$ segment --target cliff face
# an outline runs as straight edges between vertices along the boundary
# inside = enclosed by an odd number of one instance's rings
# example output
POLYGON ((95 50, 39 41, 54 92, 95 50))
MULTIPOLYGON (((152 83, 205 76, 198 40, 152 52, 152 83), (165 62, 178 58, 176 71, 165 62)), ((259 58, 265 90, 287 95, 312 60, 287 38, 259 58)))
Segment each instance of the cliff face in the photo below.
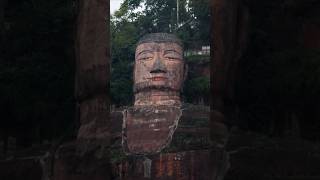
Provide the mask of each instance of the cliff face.
MULTIPOLYGON (((176 129, 168 146, 158 153, 148 153, 137 155, 128 155, 124 154, 120 141, 119 132, 113 131, 112 149, 113 155, 111 158, 113 169, 113 177, 115 178, 132 180, 135 179, 166 179, 170 180, 195 179, 193 180, 219 179, 223 177, 228 167, 228 156, 222 148, 218 148, 211 143, 209 139, 209 130, 208 126, 209 120, 209 107, 201 106, 186 105, 182 107, 182 114, 179 120, 177 129, 176 129)), ((111 113, 114 118, 111 123, 115 125, 114 127, 119 130, 122 123, 121 111, 111 113)), ((147 130, 145 136, 149 136, 147 130)))
POLYGON ((162 153, 158 155, 145 156, 141 157, 129 157, 130 160, 125 161, 114 168, 116 176, 120 179, 134 180, 139 179, 160 179, 177 180, 188 179, 203 180, 210 179, 211 167, 207 157, 210 157, 210 150, 198 150, 196 151, 181 152, 171 153, 162 153))
MULTIPOLYGON (((208 117, 208 107, 194 106, 183 113, 178 127, 169 146, 160 153, 140 156, 125 155, 122 150, 121 141, 122 111, 111 112, 113 130, 110 147, 102 145, 98 142, 79 141, 62 144, 57 150, 50 153, 42 151, 37 153, 33 152, 34 156, 30 157, 22 156, 14 156, 10 159, 0 161, 0 180, 29 180, 84 180, 127 179, 131 180, 148 179, 167 179, 171 180, 190 179, 199 180, 214 179, 239 180, 255 179, 264 180, 275 179, 279 180, 296 179, 300 180, 317 179, 320 175, 318 170, 320 145, 297 139, 271 138, 264 135, 241 131, 234 128, 231 132, 225 150, 218 148, 211 148, 221 143, 212 144, 209 140, 208 117)), ((220 139, 219 132, 216 132, 216 139, 220 139)))
POLYGON ((320 47, 320 23, 316 24, 317 23, 307 22, 303 25, 303 43, 306 48, 310 48, 319 49, 320 47))
MULTIPOLYGON (((43 153, 35 156, 9 159, 0 161, 0 180, 7 180, 84 180, 91 179, 95 180, 116 179, 196 179, 204 180, 213 176, 223 178, 229 180, 242 180, 252 179, 267 180, 272 179, 281 180, 296 179, 300 180, 317 179, 320 175, 318 170, 320 145, 305 141, 293 139, 275 138, 270 138, 260 134, 250 133, 237 130, 233 130, 229 139, 229 143, 226 147, 226 151, 203 149, 194 146, 193 150, 171 151, 148 156, 126 156, 119 151, 114 151, 115 147, 111 149, 95 144, 69 143, 62 146, 57 150, 54 156, 43 153)), ((188 140, 182 144, 190 144, 188 140)))
POLYGON ((204 106, 196 106, 188 105, 182 107, 182 113, 176 130, 173 135, 169 145, 159 153, 147 153, 143 155, 126 155, 122 147, 122 137, 121 137, 123 117, 122 111, 116 111, 111 113, 112 136, 110 147, 101 145, 98 141, 79 141, 63 145, 58 148, 54 156, 53 169, 52 177, 56 180, 77 179, 91 179, 98 180, 107 178, 128 180, 151 179, 164 179, 168 180, 185 179, 203 180, 210 179, 221 179, 224 175, 228 168, 228 157, 224 150, 213 145, 209 140, 209 131, 208 127, 209 119, 209 108, 204 106), (112 172, 107 170, 112 168, 112 172))
POLYGON ((77 29, 75 46, 76 54, 75 92, 76 106, 77 115, 76 118, 80 123, 80 127, 78 133, 78 139, 103 139, 107 143, 109 136, 109 113, 108 100, 106 91, 108 85, 110 53, 108 40, 109 30, 106 25, 109 21, 109 17, 105 16, 110 14, 109 12, 109 1, 93 0, 91 1, 81 0, 78 3, 78 8, 77 29))
POLYGON ((267 180, 271 179, 278 180, 286 180, 293 179, 300 180, 319 179, 320 175, 318 169, 318 165, 320 162, 319 151, 320 145, 313 142, 310 142, 297 139, 287 138, 271 138, 264 135, 241 131, 242 130, 235 130, 231 132, 228 144, 226 148, 230 158, 230 167, 228 172, 226 175, 225 180, 243 180, 252 179, 267 180))

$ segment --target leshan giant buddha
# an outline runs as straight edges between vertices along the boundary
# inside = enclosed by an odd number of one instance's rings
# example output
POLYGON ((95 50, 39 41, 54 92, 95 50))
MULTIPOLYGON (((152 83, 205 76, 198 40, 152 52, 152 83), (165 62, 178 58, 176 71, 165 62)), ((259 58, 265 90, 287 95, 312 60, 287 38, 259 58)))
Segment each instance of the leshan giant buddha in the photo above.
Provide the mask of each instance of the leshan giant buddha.
POLYGON ((147 34, 139 41, 136 50, 134 72, 134 89, 135 99, 134 106, 140 106, 161 105, 180 106, 181 104, 180 92, 184 80, 186 76, 186 68, 183 58, 183 50, 181 41, 175 36, 171 34, 161 33, 147 34))
POLYGON ((125 151, 129 154, 151 154, 159 152, 167 146, 171 141, 174 132, 177 127, 181 114, 181 99, 180 95, 183 83, 187 75, 186 65, 183 59, 183 50, 181 41, 175 35, 164 33, 148 34, 141 38, 137 45, 135 57, 134 74, 134 93, 135 97, 134 106, 125 110, 123 114, 123 146, 125 151))
POLYGON ((181 42, 178 38, 173 35, 164 33, 155 33, 144 36, 138 43, 136 50, 134 70, 134 93, 135 97, 134 106, 130 107, 123 111, 122 142, 122 147, 127 156, 120 161, 119 175, 120 179, 156 179, 154 180, 166 179, 170 180, 177 179, 199 179, 203 180, 212 179, 212 174, 222 177, 216 172, 224 171, 227 167, 219 165, 227 158, 220 150, 211 151, 212 144, 209 138, 209 130, 208 126, 210 110, 209 107, 200 106, 189 104, 182 104, 180 94, 184 80, 187 73, 185 61, 183 59, 183 50, 181 42), (217 157, 211 162, 212 157, 217 157))

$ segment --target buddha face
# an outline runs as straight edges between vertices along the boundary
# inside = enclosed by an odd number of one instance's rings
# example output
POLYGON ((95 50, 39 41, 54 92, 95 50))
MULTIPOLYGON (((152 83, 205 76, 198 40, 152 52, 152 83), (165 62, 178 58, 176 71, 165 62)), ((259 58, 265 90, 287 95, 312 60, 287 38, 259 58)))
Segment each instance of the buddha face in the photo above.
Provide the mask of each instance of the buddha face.
POLYGON ((134 88, 136 97, 135 98, 135 105, 160 104, 168 104, 166 105, 179 104, 180 102, 180 94, 181 89, 185 76, 185 64, 183 60, 183 51, 182 47, 178 44, 174 42, 146 42, 138 45, 136 49, 135 59, 134 74, 134 88))

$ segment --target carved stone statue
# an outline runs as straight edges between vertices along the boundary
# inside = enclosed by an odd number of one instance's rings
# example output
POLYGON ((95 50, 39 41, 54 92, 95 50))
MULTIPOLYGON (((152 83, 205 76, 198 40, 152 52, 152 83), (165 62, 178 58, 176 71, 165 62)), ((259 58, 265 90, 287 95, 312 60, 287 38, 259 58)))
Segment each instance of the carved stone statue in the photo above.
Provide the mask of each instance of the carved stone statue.
POLYGON ((180 95, 183 83, 186 77, 187 72, 185 63, 183 59, 183 50, 181 41, 175 35, 164 33, 148 34, 141 38, 137 45, 135 58, 134 73, 134 93, 135 97, 134 106, 127 109, 123 112, 123 145, 124 149, 127 154, 150 154, 159 152, 167 146, 171 141, 174 132, 177 127, 179 119, 182 113, 180 108, 181 104, 181 100, 180 95))
POLYGON ((139 41, 136 50, 134 72, 134 89, 135 99, 134 106, 149 105, 167 105, 180 106, 181 104, 180 94, 182 85, 186 75, 186 67, 183 58, 183 50, 181 41, 175 36, 171 34, 161 33, 147 34, 139 41))
MULTIPOLYGON (((122 122, 122 128, 118 124, 118 130, 122 129, 122 150, 125 154, 121 160, 117 157, 115 158, 117 167, 121 167, 118 172, 120 179, 156 179, 154 180, 166 179, 170 180, 177 179, 199 179, 203 180, 212 179, 211 172, 213 170, 216 175, 217 169, 225 169, 225 166, 220 166, 220 163, 226 159, 226 154, 222 154, 221 150, 216 150, 212 153, 210 149, 212 146, 209 136, 209 130, 208 126, 210 111, 209 107, 182 103, 180 94, 187 72, 186 63, 183 59, 183 50, 181 41, 172 34, 161 33, 147 34, 137 42, 134 70, 134 95, 135 97, 134 106, 128 108, 123 111, 116 111, 111 114, 115 123, 122 122), (216 169, 210 168, 218 166, 220 167, 216 169), (210 162, 212 158, 215 162, 210 162)), ((114 131, 115 138, 112 141, 116 143, 112 146, 116 152, 119 143, 117 133, 119 131, 114 131)))

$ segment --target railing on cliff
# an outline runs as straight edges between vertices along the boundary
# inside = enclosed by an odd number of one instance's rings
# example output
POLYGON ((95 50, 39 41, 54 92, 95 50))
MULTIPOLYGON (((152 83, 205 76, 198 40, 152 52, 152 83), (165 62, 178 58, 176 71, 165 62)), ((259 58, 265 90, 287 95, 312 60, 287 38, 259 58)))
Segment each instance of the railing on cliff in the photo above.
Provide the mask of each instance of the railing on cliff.
POLYGON ((202 46, 200 50, 200 48, 196 49, 189 49, 184 51, 184 57, 194 56, 195 55, 199 55, 210 56, 210 46, 208 45, 204 46, 202 46))

